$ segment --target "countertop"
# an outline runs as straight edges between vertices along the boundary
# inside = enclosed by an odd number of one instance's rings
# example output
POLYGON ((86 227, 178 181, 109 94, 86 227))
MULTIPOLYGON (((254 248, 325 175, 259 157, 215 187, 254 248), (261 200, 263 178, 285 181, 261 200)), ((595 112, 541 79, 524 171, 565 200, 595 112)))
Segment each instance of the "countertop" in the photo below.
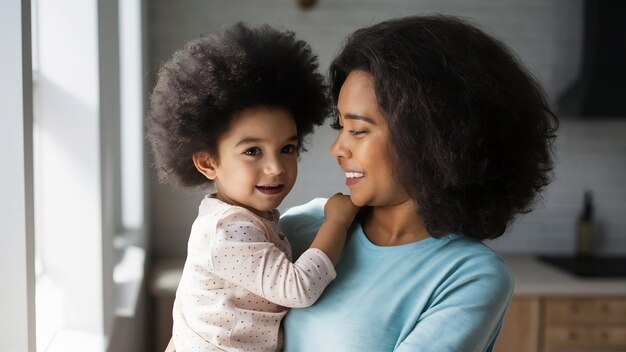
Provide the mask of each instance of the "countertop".
POLYGON ((541 261, 533 256, 527 255, 505 255, 501 255, 512 271, 515 281, 514 295, 558 295, 562 296, 573 295, 615 295, 626 296, 626 278, 586 278, 578 277, 565 271, 541 261))
MULTIPOLYGON (((510 268, 515 280, 514 295, 557 295, 561 296, 576 295, 615 295, 626 296, 626 278, 581 278, 543 262, 530 255, 504 255, 502 257, 510 268)), ((153 265, 150 286, 153 295, 171 295, 175 293, 182 272, 183 260, 165 260, 159 261, 153 265)))

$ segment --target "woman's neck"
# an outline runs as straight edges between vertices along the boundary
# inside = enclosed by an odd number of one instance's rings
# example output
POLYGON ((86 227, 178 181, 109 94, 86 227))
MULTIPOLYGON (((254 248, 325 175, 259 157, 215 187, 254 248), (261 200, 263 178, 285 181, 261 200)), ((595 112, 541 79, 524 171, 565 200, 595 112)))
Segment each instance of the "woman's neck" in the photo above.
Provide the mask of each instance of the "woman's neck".
POLYGON ((417 213, 417 203, 410 199, 396 205, 385 207, 372 207, 365 209, 364 213, 363 228, 366 237, 373 243, 379 246, 396 246, 419 241, 428 238, 430 236, 424 225, 423 218, 417 213))

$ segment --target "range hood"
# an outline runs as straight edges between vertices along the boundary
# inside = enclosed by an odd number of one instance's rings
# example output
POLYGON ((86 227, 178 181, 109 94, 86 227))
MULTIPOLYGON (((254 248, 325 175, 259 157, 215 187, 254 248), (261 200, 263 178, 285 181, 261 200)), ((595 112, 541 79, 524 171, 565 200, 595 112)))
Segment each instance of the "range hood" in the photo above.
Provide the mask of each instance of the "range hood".
POLYGON ((557 101, 557 109, 561 115, 594 117, 601 116, 617 116, 626 118, 626 1, 614 0, 585 0, 582 69, 579 77, 557 101))

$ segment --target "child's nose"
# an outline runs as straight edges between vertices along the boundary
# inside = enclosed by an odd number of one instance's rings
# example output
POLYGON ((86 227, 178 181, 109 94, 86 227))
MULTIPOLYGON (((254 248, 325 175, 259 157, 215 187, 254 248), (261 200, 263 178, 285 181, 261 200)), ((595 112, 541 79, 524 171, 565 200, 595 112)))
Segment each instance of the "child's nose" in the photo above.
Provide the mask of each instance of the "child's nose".
POLYGON ((266 162, 264 166, 264 172, 267 174, 273 174, 277 175, 283 173, 284 171, 284 166, 279 157, 269 157, 266 162))

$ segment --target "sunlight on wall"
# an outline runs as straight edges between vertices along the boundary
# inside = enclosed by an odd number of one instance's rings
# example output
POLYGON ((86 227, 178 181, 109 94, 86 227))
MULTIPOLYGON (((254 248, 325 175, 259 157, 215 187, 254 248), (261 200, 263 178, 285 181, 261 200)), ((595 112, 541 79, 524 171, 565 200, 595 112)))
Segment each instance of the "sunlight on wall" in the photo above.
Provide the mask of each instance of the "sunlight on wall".
POLYGON ((53 337, 58 329, 77 329, 97 333, 102 332, 102 278, 93 274, 100 272, 102 263, 100 165, 98 51, 97 2, 80 0, 48 0, 32 3, 36 9, 38 66, 34 90, 35 109, 34 132, 35 229, 37 255, 41 262, 42 272, 37 281, 37 330, 40 350, 44 350, 48 344, 43 340, 53 337))

